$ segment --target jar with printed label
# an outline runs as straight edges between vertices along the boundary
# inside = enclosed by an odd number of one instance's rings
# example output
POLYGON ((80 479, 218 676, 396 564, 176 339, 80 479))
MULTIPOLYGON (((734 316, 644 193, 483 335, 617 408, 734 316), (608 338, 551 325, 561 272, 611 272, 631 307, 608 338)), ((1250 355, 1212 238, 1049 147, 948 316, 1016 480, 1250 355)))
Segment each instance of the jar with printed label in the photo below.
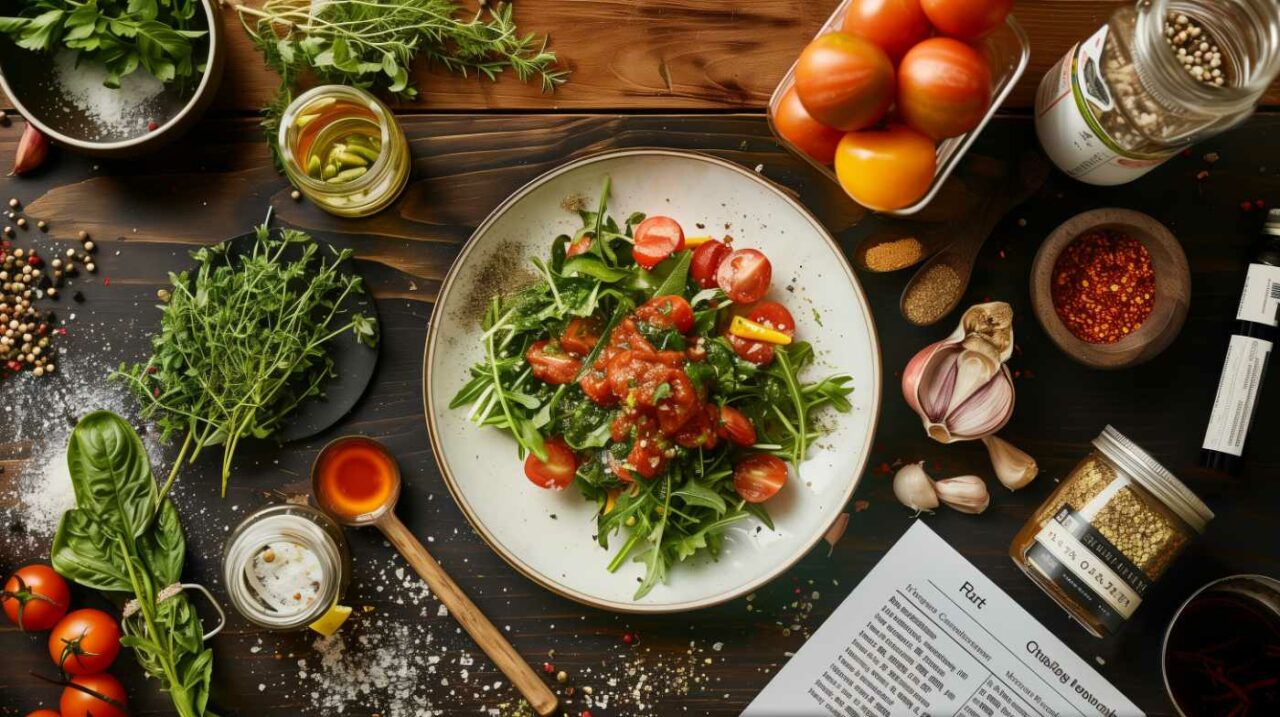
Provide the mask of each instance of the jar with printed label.
POLYGON ((1274 0, 1143 0, 1115 11, 1106 25, 1071 49, 1043 78, 1036 99, 1036 128, 1042 147, 1059 168, 1077 180, 1096 185, 1118 185, 1137 179, 1189 145, 1226 130, 1247 119, 1280 70, 1280 4, 1274 0))
POLYGON ((1091 634, 1100 637, 1115 633, 1135 611, 1151 588, 1194 537, 1202 532, 1213 515, 1207 506, 1156 460, 1110 425, 1093 441, 1094 451, 1079 463, 1032 516, 1014 539, 1009 553, 1016 564, 1091 634))

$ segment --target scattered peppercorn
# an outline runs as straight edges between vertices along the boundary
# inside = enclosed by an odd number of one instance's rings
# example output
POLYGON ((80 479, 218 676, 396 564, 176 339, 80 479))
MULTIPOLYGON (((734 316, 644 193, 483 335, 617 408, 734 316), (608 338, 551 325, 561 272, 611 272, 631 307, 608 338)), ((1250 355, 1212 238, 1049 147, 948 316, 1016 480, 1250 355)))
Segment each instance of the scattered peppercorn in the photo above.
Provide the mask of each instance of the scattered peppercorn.
POLYGON ((1102 229, 1090 231, 1076 238, 1065 247, 1055 263, 1052 276, 1051 295, 1056 312, 1071 333, 1086 342, 1097 344, 1115 343, 1138 329, 1151 313, 1156 290, 1154 270, 1148 250, 1140 241, 1123 233, 1102 229))

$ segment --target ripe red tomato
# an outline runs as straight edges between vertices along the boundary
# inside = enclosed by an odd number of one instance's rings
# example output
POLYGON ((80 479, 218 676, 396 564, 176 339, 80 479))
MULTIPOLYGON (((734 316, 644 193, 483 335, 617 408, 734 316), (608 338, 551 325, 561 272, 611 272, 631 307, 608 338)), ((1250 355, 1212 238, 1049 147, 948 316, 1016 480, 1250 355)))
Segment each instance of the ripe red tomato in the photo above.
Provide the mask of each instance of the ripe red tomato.
POLYGON ((761 503, 775 495, 785 483, 787 478, 787 466, 781 459, 769 454, 753 454, 744 458, 735 466, 733 475, 735 491, 746 501, 752 503, 761 503))
POLYGON ((936 148, 933 141, 924 135, 904 125, 892 124, 882 130, 869 130, 848 133, 838 147, 835 167, 837 176, 843 188, 853 199, 868 208, 879 211, 900 209, 916 202, 927 192, 933 180, 936 167, 936 148))
POLYGON ((648 217, 637 226, 634 233, 633 256, 637 264, 647 269, 651 269, 675 252, 684 248, 685 240, 683 230, 673 218, 658 215, 648 217))
POLYGON ((977 40, 1003 23, 1013 6, 1013 0, 920 0, 922 10, 932 24, 941 32, 947 35, 970 41, 977 40))
POLYGON ((710 240, 696 247, 691 258, 690 274, 699 287, 706 289, 716 287, 716 273, 721 263, 731 252, 729 246, 717 240, 710 240))
POLYGON ((121 633, 119 625, 111 615, 97 609, 80 609, 70 613, 57 623, 50 635, 48 646, 51 658, 68 675, 80 675, 101 672, 109 668, 119 654, 121 633))
POLYGON ((585 235, 580 238, 570 243, 566 248, 566 258, 571 258, 578 255, 583 254, 590 250, 592 243, 592 236, 585 235))
POLYGON ((742 304, 752 303, 759 300, 768 290, 772 275, 772 268, 769 259, 760 251, 753 249, 741 249, 733 252, 723 260, 717 270, 716 280, 718 285, 732 301, 742 304))
POLYGON ((757 304, 748 312, 747 319, 783 333, 791 337, 795 337, 795 321, 789 310, 781 304, 773 301, 765 301, 757 304))
POLYGON ((907 53, 899 67, 898 113, 906 124, 936 140, 957 136, 973 129, 981 122, 991 104, 991 74, 987 61, 980 53, 968 45, 955 39, 938 37, 920 42, 907 53))
POLYGON ((742 446, 751 446, 757 441, 757 435, 755 429, 749 418, 740 411, 730 406, 723 406, 719 409, 716 429, 717 435, 742 446))
POLYGON ((127 717, 127 696, 123 685, 111 674, 103 672, 89 675, 79 675, 72 678, 71 685, 64 688, 60 701, 61 717, 127 717), (85 688, 95 694, 77 689, 77 686, 85 688))
POLYGON ((585 394, 595 403, 602 406, 611 406, 617 403, 617 398, 613 393, 605 371, 594 367, 585 373, 579 381, 580 386, 585 394))
POLYGON ((830 165, 834 158, 836 147, 844 133, 840 130, 824 125, 812 117, 801 102, 793 86, 781 97, 772 117, 774 127, 780 135, 815 160, 825 165, 830 165))
POLYGON ((845 16, 842 27, 843 31, 866 39, 883 49, 895 63, 915 44, 928 37, 931 32, 930 24, 921 7, 920 0, 852 0, 845 16))
POLYGON ((795 88, 801 103, 813 118, 827 126, 847 131, 865 128, 878 122, 893 102, 895 90, 893 65, 886 53, 868 40, 843 32, 833 32, 815 38, 801 53, 796 65, 795 88))
POLYGON ((669 386, 667 395, 655 401, 657 416, 660 430, 665 435, 670 436, 676 434, 689 420, 699 408, 697 393, 691 381, 683 371, 671 370, 665 383, 669 386))
POLYGON ((559 340, 562 348, 571 353, 580 356, 584 356, 590 353, 599 341, 601 332, 600 321, 594 317, 573 317, 566 326, 559 340))
POLYGON ((57 711, 50 709, 39 709, 27 714, 26 717, 60 717, 60 715, 57 711))
POLYGON ((768 343, 744 338, 731 334, 726 334, 725 337, 736 354, 741 358, 758 366, 763 366, 772 362, 775 353, 773 345, 768 343))
POLYGON ((691 449, 700 448, 713 449, 717 443, 716 423, 718 412, 714 405, 705 405, 701 410, 694 413, 690 418, 672 438, 677 445, 691 449))
POLYGON ((619 399, 632 399, 637 405, 650 406, 654 405, 654 394, 667 380, 673 369, 659 361, 656 354, 640 351, 620 351, 609 362, 607 368, 609 382, 614 393, 619 399))
POLYGON ((687 333, 692 330, 695 318, 693 310, 687 300, 678 295, 655 296, 636 309, 636 317, 657 328, 674 328, 682 334, 687 333))
POLYGON ((25 631, 43 631, 51 628, 66 614, 70 601, 70 594, 67 582, 48 565, 32 564, 20 568, 11 575, 0 594, 0 600, 9 619, 25 631))
POLYGON ((548 383, 556 385, 571 383, 575 380, 582 366, 581 361, 567 352, 556 342, 541 340, 531 345, 526 354, 526 359, 529 363, 535 377, 548 383))
POLYGON ((526 477, 540 488, 560 490, 572 484, 577 467, 577 459, 572 449, 559 438, 551 438, 544 442, 547 455, 547 461, 540 460, 533 452, 526 457, 524 468, 526 477))

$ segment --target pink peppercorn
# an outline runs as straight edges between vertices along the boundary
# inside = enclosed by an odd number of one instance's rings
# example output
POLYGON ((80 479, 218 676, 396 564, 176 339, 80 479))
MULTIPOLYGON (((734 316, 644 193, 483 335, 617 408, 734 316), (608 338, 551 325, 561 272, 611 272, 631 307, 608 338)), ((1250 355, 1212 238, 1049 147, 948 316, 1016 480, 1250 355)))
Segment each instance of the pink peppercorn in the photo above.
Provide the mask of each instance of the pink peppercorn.
POLYGON ((632 645, 635 641, 635 637, 632 633, 628 632, 623 634, 622 638, 623 644, 632 645))

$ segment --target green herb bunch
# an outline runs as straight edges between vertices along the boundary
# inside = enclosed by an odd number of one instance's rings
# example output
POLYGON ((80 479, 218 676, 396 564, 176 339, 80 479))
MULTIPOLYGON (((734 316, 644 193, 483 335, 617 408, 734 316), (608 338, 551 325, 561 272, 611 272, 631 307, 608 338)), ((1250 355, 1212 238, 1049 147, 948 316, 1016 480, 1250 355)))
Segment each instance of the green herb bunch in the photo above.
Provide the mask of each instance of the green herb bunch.
POLYGON ((280 111, 289 103, 293 87, 301 76, 308 74, 323 83, 344 84, 388 93, 400 99, 411 99, 419 93, 410 80, 410 66, 419 55, 465 77, 474 74, 493 80, 509 69, 522 81, 537 81, 546 92, 567 80, 567 72, 558 66, 556 55, 547 49, 547 40, 530 34, 521 35, 514 24, 510 4, 500 4, 466 18, 460 16, 461 8, 455 0, 332 0, 314 4, 309 0, 265 0, 260 7, 234 4, 246 30, 264 56, 267 65, 282 76, 281 92, 265 111, 267 134, 273 138, 280 111))
POLYGON ((58 573, 85 587, 132 597, 134 611, 122 619, 122 644, 133 649, 137 662, 168 691, 180 717, 197 717, 214 714, 207 709, 214 654, 204 645, 202 625, 198 615, 184 593, 164 590, 180 581, 185 555, 185 539, 174 503, 158 490, 144 447, 136 432, 125 420, 110 412, 97 411, 82 418, 71 434, 66 454, 77 506, 64 514, 53 541, 50 560, 58 573))
MULTIPOLYGON (((451 401, 450 408, 468 407, 471 422, 507 431, 516 439, 521 457, 528 452, 547 460, 546 439, 561 437, 581 460, 573 481, 584 496, 598 504, 596 534, 600 545, 608 549, 612 535, 623 535, 623 543, 607 568, 613 572, 631 557, 644 563, 646 573, 635 594, 637 600, 668 578, 671 566, 701 553, 719 556, 725 528, 753 516, 772 529, 770 517, 762 504, 743 501, 733 486, 733 467, 744 451, 726 440, 711 448, 673 447, 674 455, 663 474, 626 483, 605 466, 608 454, 619 460, 631 449, 629 441, 612 441, 611 426, 617 410, 598 406, 574 383, 553 386, 535 378, 525 354, 536 341, 558 337, 573 317, 592 317, 603 326, 598 343, 581 361, 586 371, 603 349, 612 330, 638 306, 654 296, 681 295, 694 308, 694 329, 706 359, 687 363, 684 370, 699 393, 715 404, 731 406, 750 418, 758 438, 749 451, 775 454, 798 467, 822 429, 815 419, 824 406, 843 412, 850 410, 851 377, 839 374, 814 382, 800 378, 816 357, 810 344, 800 341, 774 348, 775 361, 762 367, 740 359, 719 332, 733 307, 720 289, 701 289, 689 278, 692 250, 682 250, 648 271, 632 259, 633 228, 645 219, 642 213, 631 214, 621 226, 606 213, 611 185, 606 180, 597 211, 581 211, 582 226, 573 236, 561 235, 552 242, 549 261, 533 260, 541 279, 514 294, 492 298, 482 322, 485 359, 471 368, 470 378, 451 401), (589 240, 587 251, 568 258, 566 248, 589 240)), ((690 338, 668 329, 645 334, 656 348, 684 351, 690 338)))
POLYGON ((0 17, 0 32, 11 36, 19 47, 38 52, 51 52, 63 46, 79 53, 79 59, 103 63, 107 69, 106 86, 118 89, 122 78, 142 68, 165 83, 203 73, 206 64, 195 52, 195 42, 208 34, 206 30, 193 30, 197 13, 204 15, 199 0, 32 0, 24 3, 20 16, 0 17))
POLYGON ((339 270, 353 253, 346 249, 325 257, 307 233, 286 229, 272 237, 265 225, 258 228, 252 248, 242 253, 231 252, 227 243, 192 251, 197 269, 172 275, 162 311, 160 332, 151 338, 153 355, 144 362, 121 367, 112 376, 127 382, 142 404, 141 417, 157 422, 165 439, 185 434, 181 452, 165 487, 171 485, 184 458, 193 461, 206 446, 223 445, 222 488, 224 495, 236 448, 243 437, 269 438, 301 401, 322 394, 325 382, 335 373, 327 345, 349 332, 366 345, 376 346, 378 334, 375 318, 343 309, 347 297, 365 292, 360 276, 339 270))

